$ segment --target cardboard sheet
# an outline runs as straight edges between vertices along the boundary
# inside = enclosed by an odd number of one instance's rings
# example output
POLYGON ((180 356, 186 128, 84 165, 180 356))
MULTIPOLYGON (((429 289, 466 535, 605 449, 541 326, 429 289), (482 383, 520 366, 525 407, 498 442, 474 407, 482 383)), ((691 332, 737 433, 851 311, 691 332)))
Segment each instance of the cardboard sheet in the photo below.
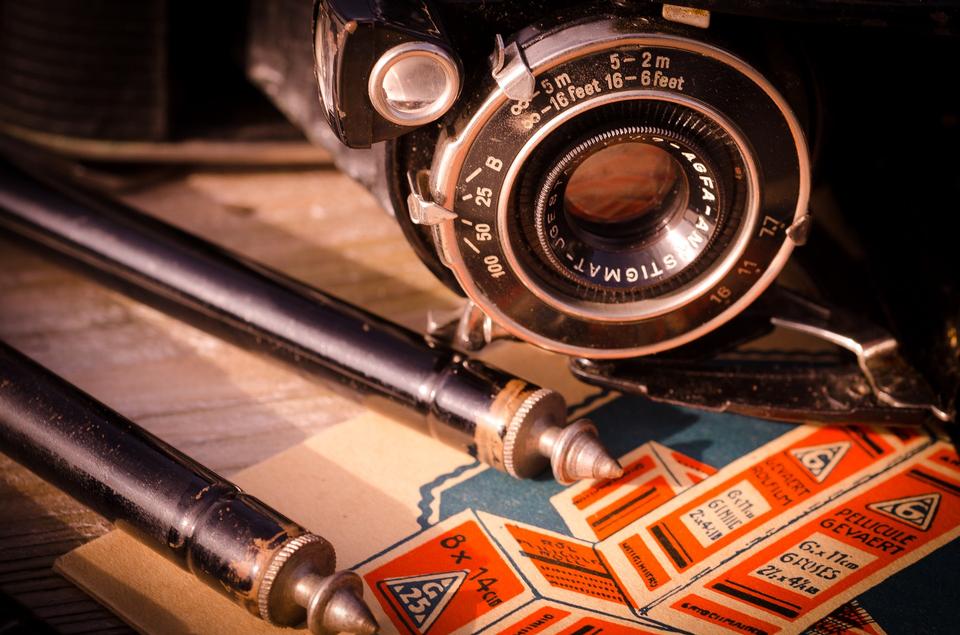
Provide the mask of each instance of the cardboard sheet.
MULTIPOLYGON (((330 428, 298 446, 234 476, 240 486, 336 544, 340 566, 356 568, 366 582, 366 592, 385 633, 597 633, 646 633, 688 628, 693 632, 883 632, 873 621, 869 593, 861 605, 845 603, 874 585, 896 585, 899 575, 885 581, 883 571, 895 571, 915 559, 885 561, 863 581, 845 573, 845 588, 790 623, 761 607, 740 603, 734 608, 713 589, 702 589, 726 571, 753 581, 751 562, 766 566, 794 543, 792 527, 806 527, 832 508, 870 492, 870 486, 918 465, 952 485, 954 449, 923 435, 867 429, 836 433, 827 428, 799 427, 662 406, 633 398, 618 398, 591 413, 612 452, 642 467, 646 456, 654 467, 616 484, 579 484, 567 489, 548 479, 518 482, 393 421, 369 413, 330 428), (668 519, 688 508, 710 510, 715 491, 748 511, 740 514, 717 508, 714 523, 738 523, 728 540, 724 555, 705 549, 702 564, 680 570, 660 551, 647 529, 657 518, 668 519), (616 525, 593 531, 589 520, 601 510, 620 508, 645 492, 646 476, 671 478, 665 499, 638 516, 622 513, 616 525), (776 495, 775 478, 751 466, 774 467, 778 461, 792 462, 791 484, 804 477, 811 496, 771 514, 761 499, 776 495), (619 545, 629 540, 654 554, 647 562, 667 574, 658 589, 623 557, 619 545), (864 460, 861 446, 885 448, 883 459, 864 460), (750 509, 741 500, 746 492, 752 497, 750 509)), ((118 530, 66 555, 58 569, 143 632, 152 633, 290 633, 261 623, 118 530)), ((893 525, 925 510, 939 533, 935 546, 950 552, 960 519, 960 503, 943 493, 935 509, 908 491, 894 500, 880 501, 878 513, 893 525)), ((778 583, 788 600, 797 585, 810 589, 797 571, 778 583)), ((679 527, 691 524, 678 516, 679 527)), ((938 584, 929 593, 945 592, 938 584)))
MULTIPOLYGON (((336 547, 339 566, 347 566, 420 530, 417 517, 435 512, 418 508, 421 484, 432 481, 438 473, 459 472, 462 479, 481 469, 470 457, 371 412, 334 427, 233 477, 235 483, 296 521, 331 540, 336 547)), ((262 633, 290 631, 273 628, 243 611, 125 533, 117 530, 68 554, 56 563, 58 570, 141 631, 149 633, 262 633)))

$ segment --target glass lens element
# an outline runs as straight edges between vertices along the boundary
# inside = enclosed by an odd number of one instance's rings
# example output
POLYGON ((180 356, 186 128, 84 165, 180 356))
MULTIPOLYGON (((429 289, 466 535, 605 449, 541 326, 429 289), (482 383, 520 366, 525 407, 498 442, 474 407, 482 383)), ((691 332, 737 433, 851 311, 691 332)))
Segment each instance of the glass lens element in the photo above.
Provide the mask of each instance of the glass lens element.
POLYGON ((423 55, 411 55, 398 60, 385 72, 382 82, 382 89, 385 102, 390 108, 399 113, 415 114, 434 106, 438 100, 443 98, 447 90, 448 78, 442 66, 434 57, 423 55))
POLYGON ((623 223, 671 211, 684 177, 680 166, 667 151, 647 143, 628 142, 609 146, 592 155, 576 168, 565 188, 564 201, 566 212, 577 218, 599 224, 623 223))

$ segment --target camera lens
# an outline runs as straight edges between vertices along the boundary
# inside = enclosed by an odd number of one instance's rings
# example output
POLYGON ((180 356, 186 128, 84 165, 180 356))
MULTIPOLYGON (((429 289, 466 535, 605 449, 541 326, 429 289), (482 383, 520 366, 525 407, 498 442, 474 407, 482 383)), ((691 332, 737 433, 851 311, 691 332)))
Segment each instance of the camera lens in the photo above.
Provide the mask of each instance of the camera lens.
POLYGON ((590 358, 617 358, 654 353, 685 344, 729 321, 765 290, 782 269, 795 244, 790 229, 805 218, 811 167, 802 130, 786 101, 767 79, 743 60, 715 45, 657 29, 656 22, 632 22, 606 16, 567 23, 565 14, 525 32, 503 48, 503 68, 479 78, 440 129, 427 187, 420 190, 448 212, 430 229, 436 254, 477 308, 512 335, 554 351, 590 358))
POLYGON ((651 100, 629 100, 595 108, 573 118, 537 147, 526 163, 511 210, 515 251, 531 275, 558 301, 620 304, 664 296, 705 273, 724 252, 745 209, 742 156, 722 127, 703 113, 681 104, 651 100))
POLYGON ((616 225, 619 230, 623 225, 637 221, 655 220, 668 215, 680 205, 687 193, 686 180, 682 178, 682 168, 669 153, 653 144, 628 142, 603 148, 589 157, 573 172, 564 192, 564 209, 569 215, 590 225, 616 225))

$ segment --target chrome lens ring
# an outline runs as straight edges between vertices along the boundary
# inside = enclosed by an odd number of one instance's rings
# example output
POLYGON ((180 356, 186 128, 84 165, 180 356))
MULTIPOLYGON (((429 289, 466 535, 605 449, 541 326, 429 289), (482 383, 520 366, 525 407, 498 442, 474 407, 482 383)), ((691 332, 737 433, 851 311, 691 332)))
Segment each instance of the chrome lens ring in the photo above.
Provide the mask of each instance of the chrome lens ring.
POLYGON ((536 92, 528 102, 510 101, 493 80, 448 123, 440 139, 431 172, 433 198, 456 213, 457 219, 443 222, 437 229, 439 250, 469 297, 507 332, 550 350, 581 357, 614 358, 654 353, 686 343, 722 325, 745 308, 774 280, 794 248, 786 230, 805 215, 809 191, 809 159, 801 128, 784 99, 763 76, 736 56, 700 41, 662 33, 640 33, 614 18, 602 18, 560 29, 520 45, 536 81, 536 92), (728 131, 745 159, 742 178, 751 182, 747 216, 717 267, 669 294, 632 303, 593 305, 564 298, 529 277, 505 227, 507 202, 527 156, 557 124, 554 119, 567 119, 604 103, 632 99, 655 99, 699 110, 728 131))
POLYGON ((620 304, 663 294, 712 262, 726 233, 719 230, 730 221, 728 201, 736 187, 725 187, 712 156, 685 137, 657 126, 606 126, 600 133, 594 132, 565 152, 535 188, 530 185, 532 168, 523 171, 513 204, 523 237, 533 232, 536 238, 518 246, 517 252, 533 252, 534 258, 522 259, 542 272, 544 260, 549 266, 547 278, 562 276, 562 290, 581 298, 609 304, 620 304), (532 206, 535 211, 532 225, 527 229, 523 211, 532 206))
POLYGON ((575 316, 600 323, 636 322, 668 314, 683 307, 710 290, 736 263, 750 239, 750 228, 756 223, 758 212, 758 195, 759 185, 756 166, 744 140, 734 127, 719 114, 700 104, 668 94, 645 91, 626 91, 585 103, 583 109, 573 109, 554 119, 529 140, 516 157, 507 172, 502 188, 504 192, 512 191, 528 157, 540 143, 566 122, 592 108, 600 107, 611 102, 638 99, 645 99, 681 104, 701 112, 721 126, 734 142, 745 166, 745 178, 747 182, 747 198, 743 212, 743 218, 736 228, 736 234, 723 255, 709 272, 679 289, 657 297, 615 303, 590 301, 559 293, 532 274, 529 267, 524 265, 517 251, 517 242, 509 231, 510 195, 501 196, 497 212, 504 254, 516 275, 530 292, 565 315, 575 316))

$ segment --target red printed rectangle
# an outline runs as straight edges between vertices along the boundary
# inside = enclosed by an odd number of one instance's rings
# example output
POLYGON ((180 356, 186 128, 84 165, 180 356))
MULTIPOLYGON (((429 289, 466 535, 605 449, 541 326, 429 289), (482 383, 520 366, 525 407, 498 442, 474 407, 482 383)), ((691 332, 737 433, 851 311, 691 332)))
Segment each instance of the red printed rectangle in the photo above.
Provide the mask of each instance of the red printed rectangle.
POLYGON ((955 448, 944 448, 930 457, 929 462, 942 468, 955 472, 960 479, 960 455, 959 457, 955 448))
POLYGON ((657 632, 638 628, 635 626, 629 626, 616 623, 593 616, 588 616, 579 620, 570 626, 559 632, 558 635, 624 635, 651 634, 657 632))
POLYGON ((653 591, 669 581, 670 577, 666 571, 653 554, 640 536, 634 535, 619 543, 620 549, 634 569, 647 589, 653 591))
POLYGON ((588 516, 587 521, 598 539, 602 540, 631 523, 675 496, 676 492, 670 485, 666 478, 662 476, 658 476, 641 485, 626 495, 588 516))
POLYGON ((670 456, 675 463, 687 470, 687 474, 692 478, 694 482, 698 482, 703 479, 716 473, 716 468, 696 460, 682 453, 675 451, 671 451, 670 456))
POLYGON ((585 509, 596 501, 608 496, 625 485, 654 468, 655 464, 651 455, 645 455, 627 465, 623 466, 625 472, 619 478, 612 480, 600 480, 590 487, 572 498, 573 505, 578 509, 585 509))
POLYGON ((565 610, 554 606, 542 606, 509 626, 497 632, 497 635, 534 635, 553 626, 564 618, 570 615, 570 611, 565 610))
POLYGON ((600 555, 589 546, 555 536, 542 533, 514 524, 506 523, 505 527, 516 541, 521 550, 520 555, 529 559, 543 577, 550 585, 596 598, 631 606, 629 600, 625 597, 618 580, 602 559, 600 555))
POLYGON ((960 482, 928 467, 929 459, 912 461, 891 476, 880 480, 860 494, 832 507, 710 581, 708 587, 733 599, 792 622, 801 619, 814 609, 824 606, 837 596, 852 589, 869 577, 898 570, 928 550, 938 547, 957 533, 960 526, 960 482))
POLYGON ((711 628, 705 628, 696 632, 712 632, 718 627, 738 633, 746 633, 752 635, 766 635, 776 633, 780 631, 779 627, 694 594, 690 594, 676 602, 670 607, 682 613, 709 624, 711 628))
POLYGON ((865 427, 848 426, 817 428, 809 434, 722 481, 695 499, 647 527, 648 533, 661 547, 677 571, 682 571, 714 554, 754 528, 892 454, 893 448, 878 434, 865 427))
POLYGON ((362 576, 398 631, 419 634, 429 630, 434 634, 450 633, 472 623, 497 607, 525 591, 525 586, 476 521, 469 520, 440 533, 424 543, 409 549, 362 576))

